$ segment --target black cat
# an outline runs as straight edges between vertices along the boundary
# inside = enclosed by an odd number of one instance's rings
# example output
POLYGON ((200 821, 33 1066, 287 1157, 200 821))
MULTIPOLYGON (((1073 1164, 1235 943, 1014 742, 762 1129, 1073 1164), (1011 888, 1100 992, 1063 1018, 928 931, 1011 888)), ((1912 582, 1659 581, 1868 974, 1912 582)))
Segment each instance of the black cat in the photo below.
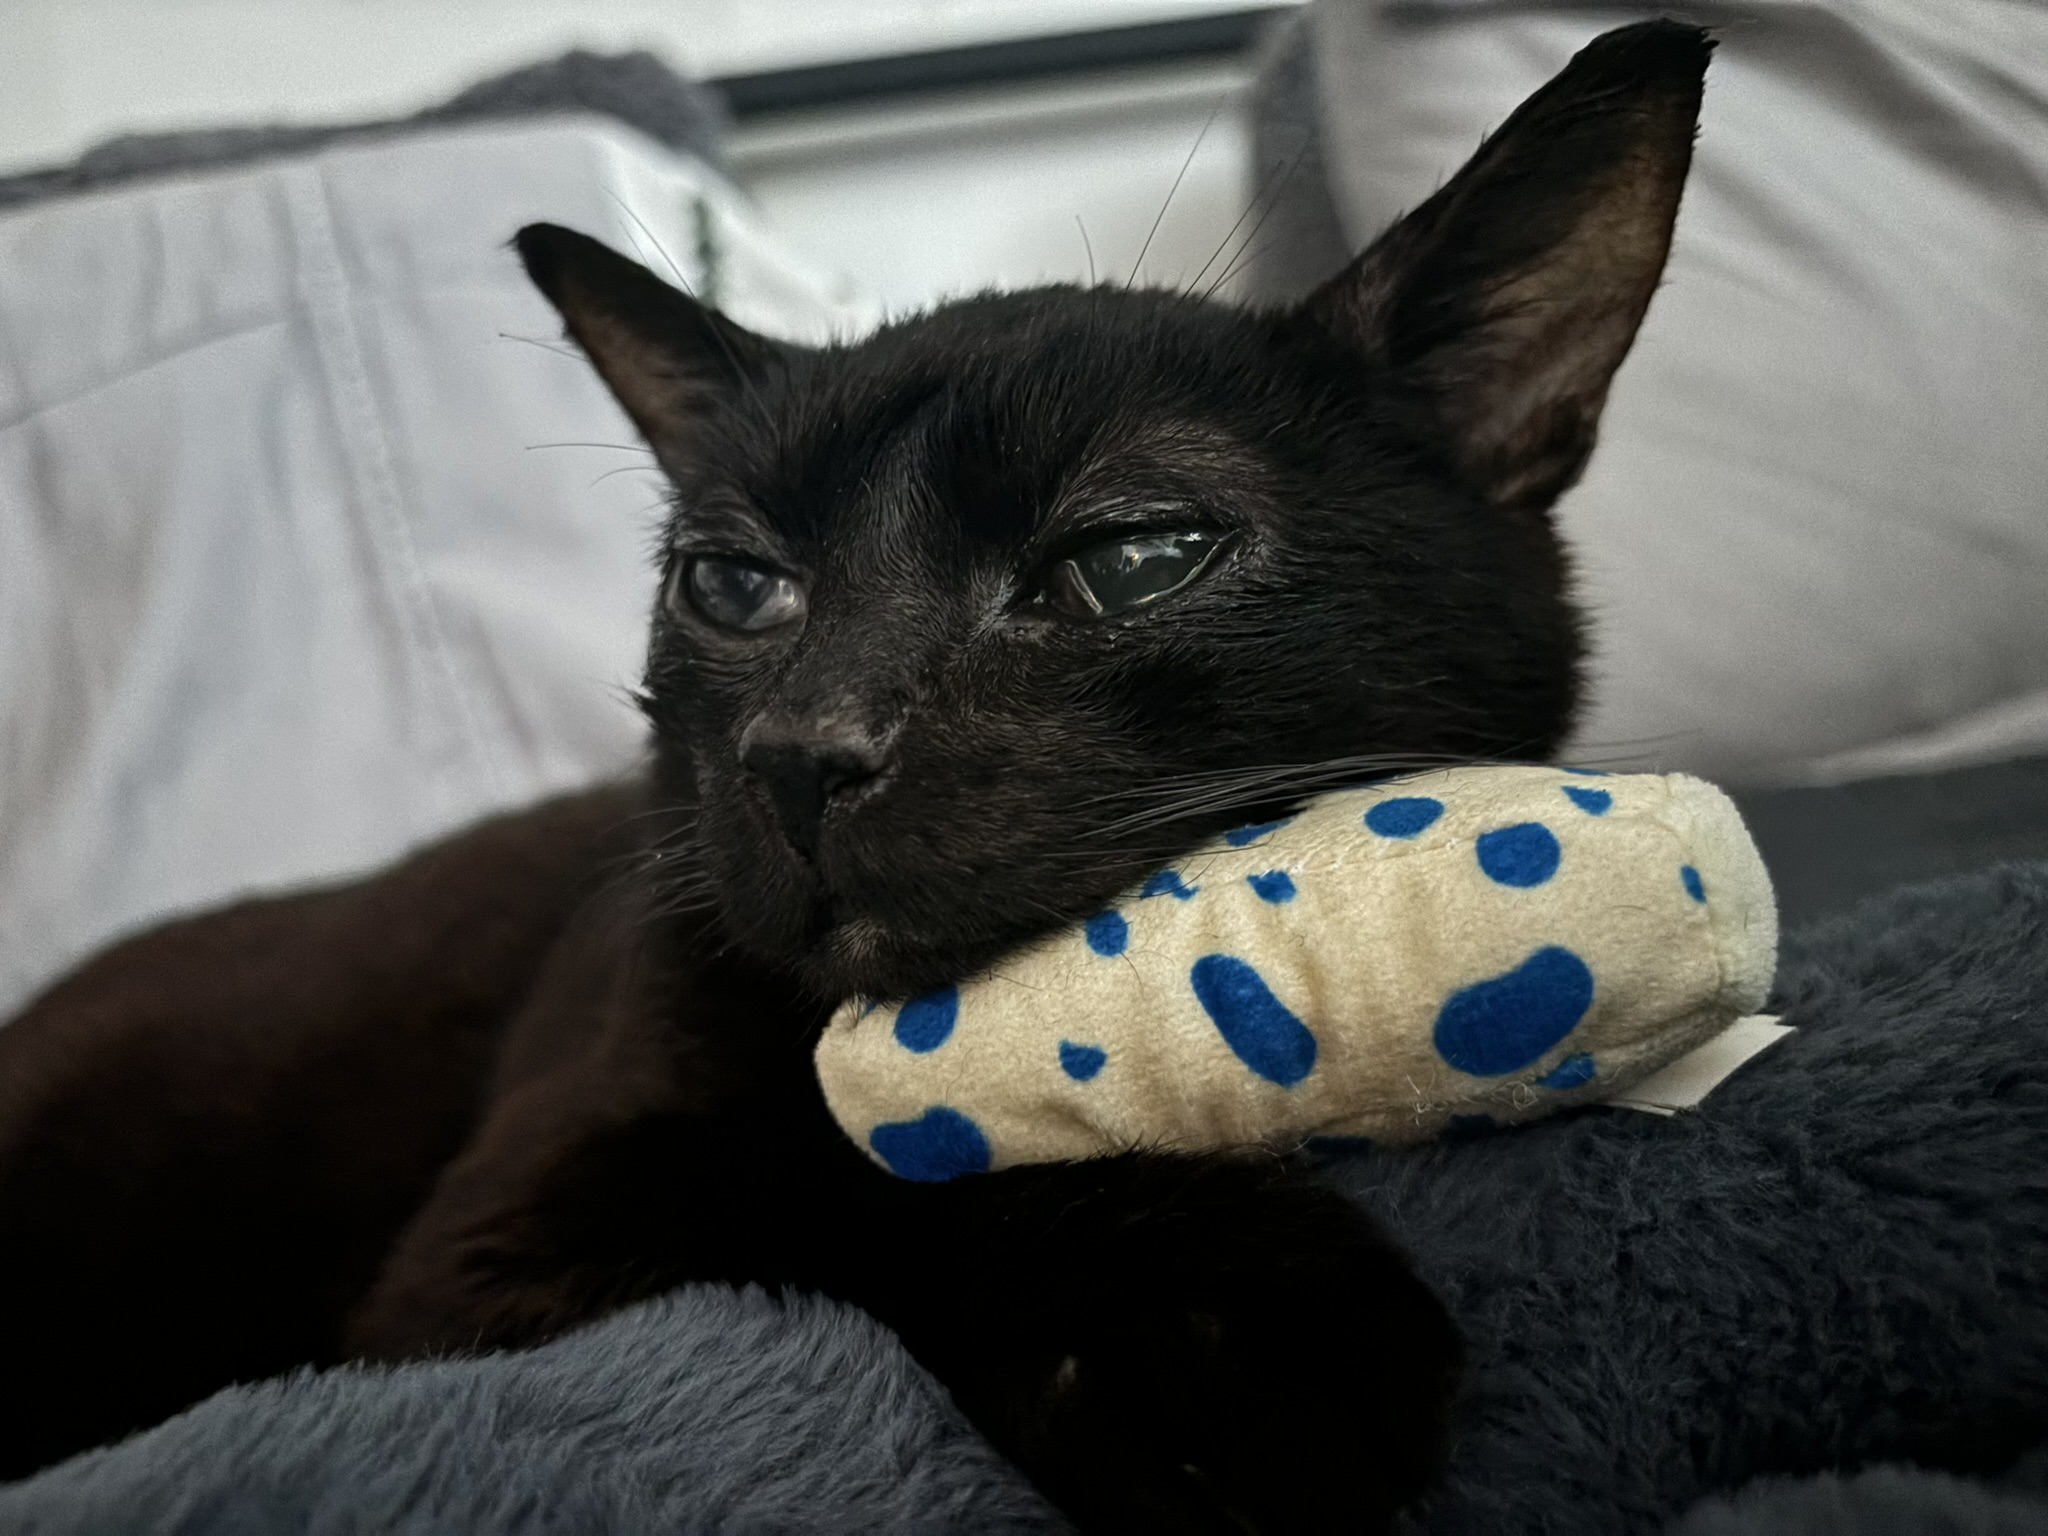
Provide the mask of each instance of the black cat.
POLYGON ((930 987, 1096 908, 1181 849, 1314 790, 1414 762, 1547 754, 1569 722, 1581 642, 1547 508, 1585 465, 1605 394, 1660 276, 1687 166, 1710 43, 1695 29, 1653 22, 1603 36, 1516 114, 1457 177, 1297 309, 1252 314, 1177 293, 1059 288, 955 303, 850 346, 808 350, 753 336, 584 236, 536 225, 517 238, 526 266, 653 447, 677 489, 644 694, 656 749, 650 778, 485 824, 363 884, 204 915, 123 944, 52 989, 0 1037, 0 1458, 13 1474, 154 1419, 229 1381, 308 1362, 524 1344, 684 1280, 765 1281, 851 1298, 893 1326, 981 1428, 1091 1530, 1379 1530, 1441 1464, 1459 1347, 1447 1315, 1371 1222, 1281 1157, 1132 1155, 921 1186, 888 1178, 846 1142, 823 1112, 808 1053, 833 1001, 930 987))

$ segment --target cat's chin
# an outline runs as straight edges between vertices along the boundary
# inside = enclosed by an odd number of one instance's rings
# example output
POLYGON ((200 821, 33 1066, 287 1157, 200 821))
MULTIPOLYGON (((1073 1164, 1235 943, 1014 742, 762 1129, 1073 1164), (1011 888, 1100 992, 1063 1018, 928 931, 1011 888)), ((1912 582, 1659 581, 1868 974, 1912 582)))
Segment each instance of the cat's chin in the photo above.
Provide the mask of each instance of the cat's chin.
POLYGON ((879 998, 911 996, 956 979, 957 964, 950 964, 935 948, 907 939, 871 917, 855 917, 832 925, 809 950, 802 963, 806 978, 813 990, 833 1000, 856 996, 879 998))
POLYGON ((953 984, 991 962, 1004 946, 982 951, 953 941, 937 944, 906 935, 871 917, 853 917, 832 924, 795 958, 795 968, 808 991, 831 1003, 851 998, 902 999, 953 984))

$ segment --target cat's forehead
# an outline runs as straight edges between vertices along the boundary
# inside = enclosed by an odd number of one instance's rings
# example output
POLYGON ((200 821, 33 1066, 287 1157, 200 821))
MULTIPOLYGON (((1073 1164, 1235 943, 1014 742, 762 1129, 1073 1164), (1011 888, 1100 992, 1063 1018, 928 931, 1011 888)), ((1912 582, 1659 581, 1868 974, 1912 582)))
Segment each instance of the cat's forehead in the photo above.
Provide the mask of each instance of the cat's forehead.
POLYGON ((1125 305, 1098 303, 1094 295, 1032 294, 969 302, 885 331, 865 344, 821 354, 757 407, 757 417, 727 465, 751 504, 785 538, 806 543, 879 527, 906 536, 1002 547, 1031 543, 1063 520, 1214 497, 1255 473, 1255 455, 1232 417, 1228 346, 1218 344, 1228 318, 1142 300, 1125 305))

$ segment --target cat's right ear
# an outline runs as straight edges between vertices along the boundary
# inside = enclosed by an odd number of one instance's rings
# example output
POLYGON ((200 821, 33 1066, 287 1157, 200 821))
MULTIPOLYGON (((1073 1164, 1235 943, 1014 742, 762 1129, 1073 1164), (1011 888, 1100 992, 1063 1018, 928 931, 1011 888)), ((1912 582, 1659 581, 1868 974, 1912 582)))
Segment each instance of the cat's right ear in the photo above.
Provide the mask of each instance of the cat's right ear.
POLYGON ((552 224, 536 224, 520 229, 513 242, 530 278, 562 316, 569 337, 578 344, 670 474, 678 476, 693 457, 695 436, 714 407, 799 349, 756 335, 661 280, 647 269, 586 235, 552 224))
POLYGON ((1629 349, 1665 264, 1690 158, 1712 40, 1698 28, 1652 20, 1598 37, 1488 138, 1460 172, 1303 304, 1302 313, 1367 359, 1414 408, 1423 434, 1470 489, 1495 507, 1543 510, 1577 477, 1588 459, 1610 380, 1629 349))

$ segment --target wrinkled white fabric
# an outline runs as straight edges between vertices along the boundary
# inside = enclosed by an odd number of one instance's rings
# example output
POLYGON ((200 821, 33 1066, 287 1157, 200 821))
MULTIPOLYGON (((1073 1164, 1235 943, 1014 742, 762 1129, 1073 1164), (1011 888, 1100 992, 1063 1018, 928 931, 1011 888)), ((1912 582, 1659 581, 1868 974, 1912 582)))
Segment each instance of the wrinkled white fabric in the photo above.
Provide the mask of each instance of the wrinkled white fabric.
POLYGON ((0 1016, 102 942, 173 911, 366 869, 475 816, 624 768, 641 748, 640 724, 626 697, 642 662, 659 486, 641 452, 554 444, 634 444, 630 429, 521 273, 506 240, 522 223, 549 219, 588 231, 664 270, 664 251, 742 323, 805 340, 854 323, 780 253, 715 174, 607 121, 573 118, 449 130, 39 205, 0 217, 0 1016))
MULTIPOLYGON (((1718 30, 1698 146, 1666 281, 1615 384, 1591 470, 1559 511, 1596 624, 1595 687, 1574 760, 1685 768, 1730 782, 1820 781, 2048 750, 2048 7, 2031 0, 1711 0, 1680 11, 1718 30)), ((1313 16, 1331 181, 1350 237, 1360 243, 1431 192, 1514 107, 1598 32, 1660 11, 1630 4, 1322 0, 1313 16)))

